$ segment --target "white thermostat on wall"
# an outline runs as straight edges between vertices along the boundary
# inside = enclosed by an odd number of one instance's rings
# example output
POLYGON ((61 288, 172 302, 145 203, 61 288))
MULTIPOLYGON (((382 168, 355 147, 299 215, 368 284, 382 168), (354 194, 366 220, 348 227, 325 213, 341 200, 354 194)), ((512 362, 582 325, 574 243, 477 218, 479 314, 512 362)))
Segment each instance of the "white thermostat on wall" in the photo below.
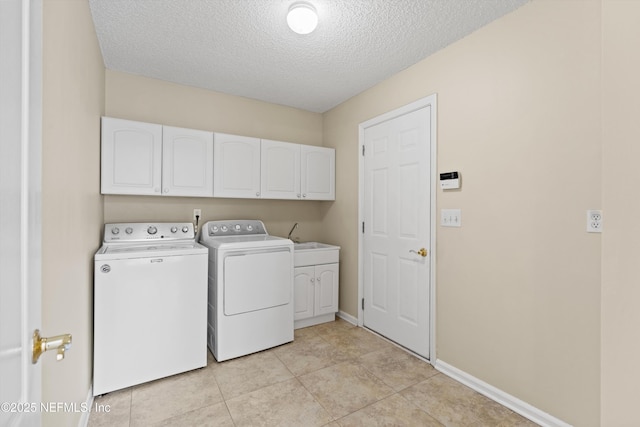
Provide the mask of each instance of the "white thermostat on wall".
POLYGON ((454 189, 460 189, 460 180, 459 173, 456 171, 452 172, 442 173, 440 175, 440 181, 441 189, 445 190, 454 189))

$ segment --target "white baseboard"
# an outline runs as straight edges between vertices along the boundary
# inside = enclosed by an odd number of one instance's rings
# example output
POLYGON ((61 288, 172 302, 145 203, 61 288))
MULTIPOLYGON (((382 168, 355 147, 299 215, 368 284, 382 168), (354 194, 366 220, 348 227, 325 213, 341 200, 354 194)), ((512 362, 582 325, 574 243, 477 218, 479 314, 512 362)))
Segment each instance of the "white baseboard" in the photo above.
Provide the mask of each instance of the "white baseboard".
POLYGON ((571 427, 571 425, 535 407, 471 375, 440 360, 436 360, 434 366, 437 370, 489 398, 543 427, 571 427))
POLYGON ((342 311, 338 311, 337 316, 346 321, 356 326, 358 325, 358 319, 342 311))
MULTIPOLYGON (((91 410, 88 410, 83 412, 79 421, 78 427, 87 427, 89 422, 89 418, 91 414, 91 410)), ((86 408, 92 409, 93 402, 94 398, 92 389, 92 385, 90 385, 90 386, 87 397, 85 402, 86 408)))
POLYGON ((300 320, 294 320, 294 330, 296 329, 303 328, 329 322, 333 322, 335 319, 335 312, 309 318, 300 320))

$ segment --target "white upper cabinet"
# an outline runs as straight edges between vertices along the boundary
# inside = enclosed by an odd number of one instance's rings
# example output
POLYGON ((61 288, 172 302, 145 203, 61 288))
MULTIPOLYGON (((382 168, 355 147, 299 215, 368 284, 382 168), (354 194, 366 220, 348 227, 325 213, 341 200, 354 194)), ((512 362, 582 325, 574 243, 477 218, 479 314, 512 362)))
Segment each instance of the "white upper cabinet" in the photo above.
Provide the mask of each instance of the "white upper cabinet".
POLYGON ((301 145, 301 188, 302 198, 308 200, 335 200, 335 149, 315 146, 301 145))
POLYGON ((174 196, 213 197, 213 162, 214 156, 213 133, 205 131, 163 126, 163 140, 162 195, 174 196))
POLYGON ((335 150, 330 148, 304 145, 268 140, 262 140, 261 167, 261 192, 263 198, 282 199, 325 200, 335 200, 335 150))
POLYGON ((214 197, 243 198, 257 198, 261 197, 260 178, 260 166, 261 146, 260 139, 256 138, 218 133, 214 133, 214 197))
POLYGON ((170 127, 160 125, 113 118, 102 117, 101 193, 107 194, 163 195, 174 196, 213 197, 213 136, 212 132, 170 127))
POLYGON ((174 127, 107 117, 102 117, 101 174, 101 194, 153 195, 198 197, 287 199, 298 200, 335 200, 335 150, 331 148, 312 146, 220 133, 174 127))
POLYGON ((107 194, 161 195, 162 131, 162 126, 157 124, 144 123, 126 120, 102 117, 101 172, 101 193, 107 194))
POLYGON ((301 189, 300 172, 300 145, 291 143, 267 140, 262 139, 261 148, 261 193, 263 198, 280 199, 297 199, 301 198, 300 187, 301 189))

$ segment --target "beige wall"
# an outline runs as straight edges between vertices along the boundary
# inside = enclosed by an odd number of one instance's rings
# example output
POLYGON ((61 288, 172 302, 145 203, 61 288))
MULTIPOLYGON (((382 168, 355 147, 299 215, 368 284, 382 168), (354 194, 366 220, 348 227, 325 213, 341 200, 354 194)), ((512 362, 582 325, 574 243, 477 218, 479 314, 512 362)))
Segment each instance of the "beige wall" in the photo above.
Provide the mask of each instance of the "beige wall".
MULTIPOLYGON (((104 105, 104 67, 87 1, 69 0, 44 0, 43 5, 43 152, 42 223, 43 264, 42 269, 42 332, 46 336, 68 333, 73 334, 73 345, 62 362, 55 362, 55 354, 45 354, 42 358, 43 373, 42 398, 44 402, 85 402, 92 381, 92 323, 93 255, 99 246, 101 228, 103 223, 102 198, 99 193, 100 119, 104 105)), ((43 414, 43 425, 57 426, 78 425, 81 414, 72 412, 60 412, 43 414)))
POLYGON ((437 358, 576 426, 594 426, 599 424, 600 316, 600 267, 601 235, 585 233, 587 208, 601 208, 600 81, 600 3, 596 1, 535 1, 521 8, 324 114, 324 144, 338 148, 337 180, 339 187, 336 203, 326 208, 325 234, 342 248, 340 309, 357 316, 357 267, 358 123, 436 92, 438 96, 437 123, 438 172, 460 170, 464 181, 460 192, 437 192, 437 208, 462 208, 462 228, 437 228, 437 358))
MULTIPOLYGON (((322 115, 301 110, 267 103, 119 72, 106 71, 106 116, 157 123, 174 126, 236 134, 313 145, 322 145, 322 115)), ((332 203, 326 202, 192 198, 118 196, 105 196, 104 209, 104 222, 135 221, 192 221, 194 207, 202 209, 202 222, 218 219, 262 219, 271 234, 285 236, 296 221, 301 225, 294 235, 303 240, 316 240, 322 237, 323 205, 332 203)))
POLYGON ((604 0, 603 5, 603 194, 604 219, 602 278, 602 354, 601 426, 629 427, 640 425, 640 413, 637 408, 640 391, 640 370, 637 365, 640 358, 640 233, 640 200, 638 196, 640 149, 640 79, 640 27, 637 22, 640 17, 640 2, 634 1, 604 0))

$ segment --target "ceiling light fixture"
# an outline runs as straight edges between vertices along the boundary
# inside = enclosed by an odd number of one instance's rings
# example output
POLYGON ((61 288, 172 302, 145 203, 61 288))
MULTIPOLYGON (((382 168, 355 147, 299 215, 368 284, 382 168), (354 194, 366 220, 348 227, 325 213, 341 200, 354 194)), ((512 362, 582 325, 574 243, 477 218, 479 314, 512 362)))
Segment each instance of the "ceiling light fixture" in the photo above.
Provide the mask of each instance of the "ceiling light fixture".
POLYGON ((318 16, 314 7, 307 3, 303 2, 297 2, 292 4, 287 15, 287 22, 291 30, 299 34, 309 34, 317 27, 318 21, 318 16))

